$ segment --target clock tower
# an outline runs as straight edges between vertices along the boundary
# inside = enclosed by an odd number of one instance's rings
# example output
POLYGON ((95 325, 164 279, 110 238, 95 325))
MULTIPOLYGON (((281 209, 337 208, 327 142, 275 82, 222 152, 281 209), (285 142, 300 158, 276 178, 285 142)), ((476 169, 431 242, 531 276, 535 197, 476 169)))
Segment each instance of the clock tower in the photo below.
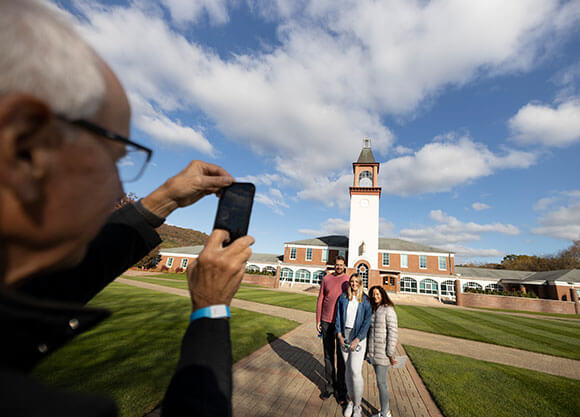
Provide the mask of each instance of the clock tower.
POLYGON ((357 161, 353 163, 353 185, 350 189, 350 214, 348 267, 356 270, 363 277, 364 285, 368 286, 369 269, 378 269, 379 205, 381 189, 378 185, 377 180, 380 164, 375 161, 371 148, 370 139, 363 138, 363 147, 357 161))

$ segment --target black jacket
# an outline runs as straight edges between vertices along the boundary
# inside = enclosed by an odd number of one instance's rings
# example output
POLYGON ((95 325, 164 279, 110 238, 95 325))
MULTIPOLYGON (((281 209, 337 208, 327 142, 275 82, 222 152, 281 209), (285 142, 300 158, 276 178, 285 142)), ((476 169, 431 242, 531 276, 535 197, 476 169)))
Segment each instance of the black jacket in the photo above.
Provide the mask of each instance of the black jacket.
MULTIPOLYGON (((14 292, 0 287, 0 416, 117 416, 116 406, 112 400, 103 396, 60 391, 32 380, 26 375, 38 362, 78 334, 96 325, 110 314, 107 310, 82 307, 92 298, 118 276, 160 243, 160 239, 154 229, 131 204, 114 213, 90 246, 83 262, 72 270, 29 279, 14 292)), ((163 416, 231 416, 231 406, 232 378, 231 372, 232 359, 228 319, 199 319, 190 324, 183 338, 180 359, 163 401, 162 412, 163 416)))

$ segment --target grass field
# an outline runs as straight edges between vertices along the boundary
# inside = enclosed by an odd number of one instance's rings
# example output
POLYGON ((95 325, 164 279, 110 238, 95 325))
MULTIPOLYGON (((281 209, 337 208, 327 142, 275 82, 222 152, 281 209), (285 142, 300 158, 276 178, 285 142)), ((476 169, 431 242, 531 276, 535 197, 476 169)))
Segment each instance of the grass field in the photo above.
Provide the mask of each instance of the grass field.
POLYGON ((418 372, 444 415, 448 417, 538 417, 548 416, 576 417, 580 409, 580 381, 546 374, 539 372, 497 364, 405 345, 406 350, 418 372))
POLYGON ((558 356, 580 360, 580 323, 570 321, 539 319, 492 313, 454 309, 398 305, 397 310, 399 322, 399 326, 439 334, 489 343, 558 356))
MULTIPOLYGON (((118 402, 121 416, 130 417, 141 417, 159 403, 169 382, 177 361, 182 337, 188 324, 191 307, 189 298, 127 286, 123 284, 113 283, 92 301, 90 305, 108 308, 113 311, 113 316, 94 329, 83 334, 44 361, 34 372, 34 376, 57 386, 68 389, 108 394, 118 402)), ((292 321, 243 310, 232 308, 230 324, 234 362, 268 343, 267 334, 271 333, 278 337, 295 328, 299 324, 292 321)))
MULTIPOLYGON (((510 347, 574 359, 580 360, 580 321, 539 319, 503 314, 496 314, 483 311, 474 311, 457 309, 403 305, 396 305, 400 328, 401 327, 510 347)), ((257 288, 241 287, 235 297, 245 300, 314 312, 316 307, 316 297, 305 295, 267 290, 257 288)), ((142 278, 138 278, 139 281, 149 282, 183 289, 187 288, 187 282, 176 282, 142 278)))
POLYGON ((580 320, 580 315, 576 314, 562 314, 558 313, 536 312, 518 310, 500 309, 477 307, 470 307, 483 310, 503 312, 514 313, 521 313, 533 315, 543 316, 556 318, 560 318, 580 320))
MULTIPOLYGON (((235 298, 265 304, 296 309, 309 312, 316 312, 316 307, 317 297, 287 292, 275 291, 264 289, 260 287, 243 284, 236 293, 235 298)), ((187 289, 187 282, 164 281, 159 279, 154 279, 137 277, 124 277, 134 280, 183 289, 187 289)))

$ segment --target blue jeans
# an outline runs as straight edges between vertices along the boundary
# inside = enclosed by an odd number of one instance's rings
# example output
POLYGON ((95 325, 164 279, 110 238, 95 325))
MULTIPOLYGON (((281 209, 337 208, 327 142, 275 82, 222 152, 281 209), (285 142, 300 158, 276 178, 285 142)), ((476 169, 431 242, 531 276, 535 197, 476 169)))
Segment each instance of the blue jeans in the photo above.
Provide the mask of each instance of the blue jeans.
POLYGON ((389 409, 389 398, 387 380, 387 373, 389 369, 389 365, 373 365, 375 371, 377 384, 378 388, 381 407, 381 413, 385 415, 389 409))

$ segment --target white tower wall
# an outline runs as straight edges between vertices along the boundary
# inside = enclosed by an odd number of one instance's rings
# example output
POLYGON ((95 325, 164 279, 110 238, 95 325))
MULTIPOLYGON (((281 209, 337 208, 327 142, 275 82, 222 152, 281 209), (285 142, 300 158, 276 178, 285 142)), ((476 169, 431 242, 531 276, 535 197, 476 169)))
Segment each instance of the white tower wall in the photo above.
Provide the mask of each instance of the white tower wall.
POLYGON ((379 195, 363 195, 351 194, 350 215, 348 267, 353 268, 358 261, 364 259, 369 265, 370 269, 378 269, 378 248, 379 226, 379 195), (363 241, 364 243, 364 252, 359 254, 363 241))

